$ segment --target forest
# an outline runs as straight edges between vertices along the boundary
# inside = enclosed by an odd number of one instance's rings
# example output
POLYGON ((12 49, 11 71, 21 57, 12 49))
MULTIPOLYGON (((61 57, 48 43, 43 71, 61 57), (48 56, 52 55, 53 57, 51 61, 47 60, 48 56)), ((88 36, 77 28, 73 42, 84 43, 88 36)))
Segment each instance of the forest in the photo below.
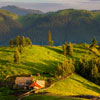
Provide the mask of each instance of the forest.
POLYGON ((31 41, 32 39, 33 44, 43 45, 47 45, 48 30, 51 30, 52 34, 52 37, 55 42, 55 45, 60 45, 64 43, 66 41, 70 41, 73 43, 83 43, 85 42, 90 43, 94 36, 96 37, 99 42, 100 38, 99 36, 100 28, 100 12, 91 11, 83 10, 68 9, 66 10, 62 10, 55 12, 51 12, 44 14, 29 14, 25 16, 19 16, 15 14, 8 12, 4 10, 0 10, 0 18, 1 22, 0 29, 0 37, 3 37, 1 38, 0 39, 0 45, 8 45, 8 42, 11 37, 14 38, 19 35, 22 36, 30 37, 31 41), (6 21, 4 20, 5 18, 6 20, 6 21), (42 35, 42 39, 41 37, 42 35))

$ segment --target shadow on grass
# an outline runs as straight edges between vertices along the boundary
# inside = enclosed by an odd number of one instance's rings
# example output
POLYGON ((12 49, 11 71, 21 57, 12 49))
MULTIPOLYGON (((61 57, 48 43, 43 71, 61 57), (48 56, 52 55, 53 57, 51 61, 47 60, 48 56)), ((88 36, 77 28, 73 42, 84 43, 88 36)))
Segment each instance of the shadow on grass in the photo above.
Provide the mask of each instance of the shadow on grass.
POLYGON ((71 79, 76 81, 82 83, 86 88, 96 92, 100 93, 100 88, 98 88, 95 86, 88 85, 88 84, 81 81, 74 78, 71 78, 71 79))
POLYGON ((0 49, 1 52, 14 52, 9 50, 4 49, 0 49))
POLYGON ((73 51, 76 53, 86 53, 86 51, 76 50, 73 51))
POLYGON ((87 50, 89 49, 81 45, 77 46, 78 45, 74 45, 74 48, 85 49, 83 50, 87 50))
POLYGON ((0 59, 0 64, 2 65, 6 65, 10 62, 7 60, 6 60, 0 59))
POLYGON ((58 53, 63 54, 63 51, 57 48, 47 46, 44 48, 46 48, 50 50, 52 50, 58 53))
POLYGON ((50 77, 54 76, 54 74, 56 70, 58 62, 57 61, 53 61, 49 60, 51 61, 45 60, 42 61, 44 62, 38 63, 30 62, 26 61, 28 62, 24 62, 21 64, 25 66, 18 65, 18 67, 16 64, 16 68, 20 69, 18 68, 20 68, 24 70, 26 70, 33 74, 34 75, 35 73, 35 76, 38 72, 39 73, 43 76, 48 76, 48 77, 52 76, 50 77))

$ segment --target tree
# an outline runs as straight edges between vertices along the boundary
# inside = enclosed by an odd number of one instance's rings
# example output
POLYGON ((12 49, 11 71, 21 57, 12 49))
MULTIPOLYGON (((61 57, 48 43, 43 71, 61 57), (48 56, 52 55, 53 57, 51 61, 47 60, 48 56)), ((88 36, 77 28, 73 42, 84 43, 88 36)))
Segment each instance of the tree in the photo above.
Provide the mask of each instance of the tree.
POLYGON ((75 72, 75 68, 73 60, 70 58, 69 63, 70 69, 70 73, 74 73, 75 72))
POLYGON ((23 46, 21 45, 19 49, 19 51, 22 55, 23 51, 23 46))
POLYGON ((100 42, 99 44, 98 50, 100 53, 100 42))
POLYGON ((65 44, 63 46, 63 53, 65 57, 67 54, 67 42, 65 42, 65 44))
POLYGON ((95 47, 96 49, 97 42, 96 37, 92 40, 92 44, 90 45, 90 49, 91 48, 95 47))
POLYGON ((73 47, 70 41, 69 44, 67 47, 67 54, 71 56, 73 55, 73 47))
POLYGON ((16 42, 16 46, 19 46, 20 44, 21 39, 20 36, 17 36, 15 42, 16 42))
POLYGON ((26 46, 26 40, 24 36, 22 36, 21 43, 22 46, 26 46))
POLYGON ((14 62, 18 64, 19 64, 20 56, 18 49, 17 48, 14 52, 14 62))
POLYGON ((66 40, 65 43, 66 48, 68 45, 66 40))
POLYGON ((58 62, 57 70, 55 74, 55 76, 58 80, 59 79, 62 77, 62 67, 58 62))
POLYGON ((29 37, 26 37, 26 45, 32 45, 32 42, 29 37))
POLYGON ((65 44, 63 46, 63 53, 65 57, 67 54, 67 48, 65 44))
POLYGON ((54 42, 51 37, 51 31, 49 29, 48 36, 48 43, 49 45, 53 45, 54 43, 54 42))
POLYGON ((68 61, 64 60, 61 66, 59 63, 56 71, 56 77, 61 78, 63 78, 71 74, 75 71, 75 67, 73 63, 73 60, 71 59, 68 61))
POLYGON ((97 78, 98 73, 98 69, 96 64, 95 63, 93 67, 92 65, 91 73, 92 77, 97 78))
POLYGON ((14 46, 14 40, 12 38, 9 42, 9 44, 11 47, 14 46))

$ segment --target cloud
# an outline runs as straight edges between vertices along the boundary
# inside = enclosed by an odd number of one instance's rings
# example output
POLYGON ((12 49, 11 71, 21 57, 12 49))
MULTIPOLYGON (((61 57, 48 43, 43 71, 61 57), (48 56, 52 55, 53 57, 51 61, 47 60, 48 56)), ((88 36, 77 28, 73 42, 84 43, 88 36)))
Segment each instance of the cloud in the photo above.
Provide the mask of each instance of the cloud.
POLYGON ((48 11, 54 11, 62 9, 70 9, 68 8, 81 9, 94 10, 98 10, 96 9, 100 10, 100 0, 0 0, 0 7, 3 6, 9 5, 13 5, 18 6, 23 8, 34 9, 45 11, 47 12, 48 11))

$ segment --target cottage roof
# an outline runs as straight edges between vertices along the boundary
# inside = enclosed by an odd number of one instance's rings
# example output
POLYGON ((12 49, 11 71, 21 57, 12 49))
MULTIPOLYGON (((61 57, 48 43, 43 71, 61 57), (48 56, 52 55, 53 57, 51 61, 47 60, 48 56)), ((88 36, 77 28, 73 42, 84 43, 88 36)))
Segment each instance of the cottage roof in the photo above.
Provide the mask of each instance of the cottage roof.
POLYGON ((26 83, 28 81, 33 81, 33 78, 31 77, 16 77, 15 84, 24 83, 26 83))

